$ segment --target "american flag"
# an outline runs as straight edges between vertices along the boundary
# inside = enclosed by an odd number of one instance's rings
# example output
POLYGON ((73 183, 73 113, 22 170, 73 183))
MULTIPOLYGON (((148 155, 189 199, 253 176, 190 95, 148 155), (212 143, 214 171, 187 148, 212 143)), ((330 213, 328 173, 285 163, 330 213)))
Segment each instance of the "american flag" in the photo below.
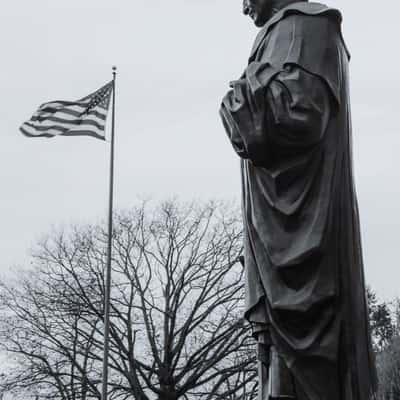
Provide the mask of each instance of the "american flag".
POLYGON ((29 121, 22 124, 20 130, 25 136, 31 137, 77 136, 91 136, 100 139, 105 140, 105 127, 107 114, 113 89, 113 81, 111 81, 91 94, 77 101, 53 101, 42 104, 29 121))

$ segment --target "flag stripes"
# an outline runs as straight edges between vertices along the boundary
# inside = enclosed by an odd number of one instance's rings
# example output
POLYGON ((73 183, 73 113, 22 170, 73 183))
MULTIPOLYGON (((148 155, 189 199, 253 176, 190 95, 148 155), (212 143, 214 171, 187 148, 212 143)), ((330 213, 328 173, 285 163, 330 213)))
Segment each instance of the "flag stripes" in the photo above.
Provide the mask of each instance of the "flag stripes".
POLYGON ((105 125, 113 87, 113 80, 95 92, 77 101, 53 101, 42 104, 29 121, 22 124, 20 131, 25 135, 29 137, 43 137, 66 136, 90 136, 104 140, 105 138, 105 125))
MULTIPOLYGON (((72 128, 83 123, 81 119, 69 119, 54 117, 49 117, 39 122, 33 121, 35 122, 29 122, 30 125, 39 129, 42 127, 50 127, 56 125, 69 126, 72 128)), ((94 126, 102 130, 104 124, 104 120, 100 122, 98 120, 95 116, 93 119, 86 119, 85 124, 94 126)))

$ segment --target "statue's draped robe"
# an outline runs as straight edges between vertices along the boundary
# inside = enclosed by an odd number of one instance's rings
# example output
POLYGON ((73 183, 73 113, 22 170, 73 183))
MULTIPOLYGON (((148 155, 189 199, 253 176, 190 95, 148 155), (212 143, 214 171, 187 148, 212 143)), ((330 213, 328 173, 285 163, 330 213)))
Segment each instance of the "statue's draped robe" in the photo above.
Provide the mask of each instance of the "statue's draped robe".
POLYGON ((338 11, 316 3, 297 2, 279 11, 259 32, 246 69, 241 79, 231 83, 232 88, 224 98, 220 111, 225 128, 235 151, 241 158, 244 224, 245 228, 246 317, 253 325, 254 332, 265 330, 308 400, 369 400, 374 392, 375 376, 370 344, 360 239, 358 210, 352 175, 351 129, 348 84, 348 53, 341 35, 341 15, 338 11))

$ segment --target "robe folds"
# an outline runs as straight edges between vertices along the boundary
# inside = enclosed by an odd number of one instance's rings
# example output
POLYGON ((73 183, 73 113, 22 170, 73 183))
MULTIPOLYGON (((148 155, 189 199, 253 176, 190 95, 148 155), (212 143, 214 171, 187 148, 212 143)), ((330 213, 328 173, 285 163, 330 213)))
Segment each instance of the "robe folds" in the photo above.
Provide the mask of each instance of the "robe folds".
POLYGON ((318 3, 296 2, 282 9, 270 19, 258 34, 246 69, 241 78, 231 83, 231 89, 223 99, 220 112, 225 129, 235 151, 241 157, 242 201, 245 236, 246 304, 245 316, 252 324, 255 337, 258 330, 268 329, 269 337, 307 400, 368 400, 374 397, 376 378, 370 340, 360 237, 358 210, 352 169, 351 128, 348 81, 348 63, 350 56, 342 38, 340 12, 318 3))

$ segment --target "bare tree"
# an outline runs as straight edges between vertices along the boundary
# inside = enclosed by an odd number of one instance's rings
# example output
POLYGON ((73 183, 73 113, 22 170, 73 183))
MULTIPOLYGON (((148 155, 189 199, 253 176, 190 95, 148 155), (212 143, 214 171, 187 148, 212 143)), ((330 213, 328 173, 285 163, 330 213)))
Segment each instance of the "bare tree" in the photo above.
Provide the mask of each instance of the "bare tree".
MULTIPOLYGON (((241 229, 236 210, 225 204, 183 205, 171 200, 153 208, 145 204, 130 211, 116 215, 113 241, 110 352, 110 399, 164 400, 191 399, 214 400, 250 400, 256 397, 254 352, 248 327, 241 318, 243 303, 243 270, 238 260, 242 250, 241 229)), ((89 226, 53 236, 39 245, 32 259, 33 272, 20 276, 15 284, 2 284, 0 293, 1 309, 0 345, 8 354, 11 364, 0 385, 0 393, 24 393, 32 398, 72 400, 100 398, 99 390, 103 339, 103 313, 106 234, 103 226, 89 226)))

